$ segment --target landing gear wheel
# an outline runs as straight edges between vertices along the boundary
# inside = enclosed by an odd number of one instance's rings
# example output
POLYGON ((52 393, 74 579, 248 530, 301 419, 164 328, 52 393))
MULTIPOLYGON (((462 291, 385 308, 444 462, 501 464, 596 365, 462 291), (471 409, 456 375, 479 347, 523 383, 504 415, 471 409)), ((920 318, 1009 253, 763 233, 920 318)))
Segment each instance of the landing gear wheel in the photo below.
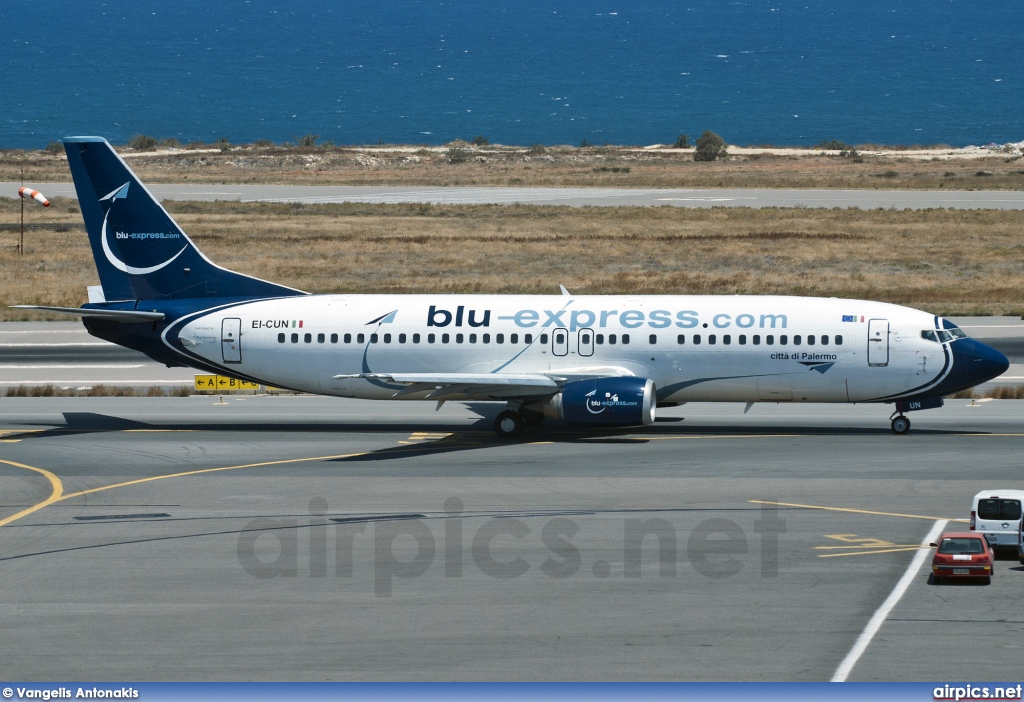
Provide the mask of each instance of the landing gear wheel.
POLYGON ((513 438, 519 435, 523 430, 526 423, 520 413, 512 410, 505 410, 496 417, 494 423, 494 429, 497 435, 502 438, 513 438))
POLYGON ((891 426, 893 433, 900 435, 906 434, 910 428, 910 420, 906 417, 901 415, 893 419, 891 423, 891 426))

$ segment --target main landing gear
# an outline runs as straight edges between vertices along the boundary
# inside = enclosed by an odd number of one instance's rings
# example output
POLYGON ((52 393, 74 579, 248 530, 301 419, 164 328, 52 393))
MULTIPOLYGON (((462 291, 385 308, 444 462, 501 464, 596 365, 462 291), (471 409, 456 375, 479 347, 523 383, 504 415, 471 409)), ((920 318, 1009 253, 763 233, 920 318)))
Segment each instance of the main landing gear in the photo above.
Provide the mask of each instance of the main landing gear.
POLYGON ((521 434, 525 427, 539 425, 545 418, 543 412, 522 408, 514 409, 510 407, 496 416, 494 423, 494 429, 497 435, 502 438, 513 438, 521 434))
POLYGON ((901 435, 908 433, 911 425, 909 418, 901 414, 900 413, 898 416, 891 418, 891 427, 894 434, 901 435))

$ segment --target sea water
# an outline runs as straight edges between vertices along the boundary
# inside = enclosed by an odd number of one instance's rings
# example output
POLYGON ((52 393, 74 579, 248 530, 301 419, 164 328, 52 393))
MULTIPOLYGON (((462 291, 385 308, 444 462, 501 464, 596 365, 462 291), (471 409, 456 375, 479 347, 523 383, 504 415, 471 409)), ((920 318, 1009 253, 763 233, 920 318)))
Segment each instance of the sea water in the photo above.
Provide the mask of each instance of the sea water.
POLYGON ((39 5, 4 2, 0 9, 0 148, 41 147, 68 134, 100 135, 121 144, 137 133, 180 140, 283 141, 310 134, 341 144, 397 143, 434 144, 483 136, 495 144, 652 144, 713 130, 733 144, 813 145, 826 138, 858 143, 963 145, 1024 140, 1024 4, 1017 0, 859 0, 852 2, 685 0, 344 0, 337 2, 306 0, 134 0, 52 0, 39 5))

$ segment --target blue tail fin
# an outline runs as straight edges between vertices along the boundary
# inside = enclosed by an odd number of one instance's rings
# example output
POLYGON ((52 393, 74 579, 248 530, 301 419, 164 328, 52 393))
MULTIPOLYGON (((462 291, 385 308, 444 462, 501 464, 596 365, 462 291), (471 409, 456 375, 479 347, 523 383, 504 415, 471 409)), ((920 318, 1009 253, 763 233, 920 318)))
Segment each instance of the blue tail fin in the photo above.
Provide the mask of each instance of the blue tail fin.
POLYGON ((109 301, 241 297, 277 297, 300 295, 304 292, 223 269, 207 259, 146 188, 105 139, 94 137, 72 137, 64 139, 64 145, 105 298, 109 301))

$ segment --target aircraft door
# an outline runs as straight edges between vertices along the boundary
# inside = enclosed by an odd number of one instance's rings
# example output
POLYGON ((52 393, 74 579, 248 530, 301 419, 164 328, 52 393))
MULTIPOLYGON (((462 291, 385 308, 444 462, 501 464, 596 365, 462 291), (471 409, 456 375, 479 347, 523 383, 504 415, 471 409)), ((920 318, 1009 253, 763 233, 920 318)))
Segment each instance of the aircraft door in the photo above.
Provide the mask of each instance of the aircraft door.
POLYGON ((226 318, 222 320, 222 354, 224 363, 241 363, 240 325, 241 326, 240 318, 226 318))
POLYGON ((887 366, 889 361, 889 338, 890 330, 889 321, 884 319, 870 319, 868 323, 868 346, 867 353, 869 366, 887 366))
POLYGON ((586 328, 578 330, 578 352, 580 356, 592 356, 594 352, 594 334, 592 329, 586 328))
POLYGON ((552 333, 552 351, 554 356, 567 356, 569 348, 569 334, 567 329, 563 328, 555 328, 552 333))

